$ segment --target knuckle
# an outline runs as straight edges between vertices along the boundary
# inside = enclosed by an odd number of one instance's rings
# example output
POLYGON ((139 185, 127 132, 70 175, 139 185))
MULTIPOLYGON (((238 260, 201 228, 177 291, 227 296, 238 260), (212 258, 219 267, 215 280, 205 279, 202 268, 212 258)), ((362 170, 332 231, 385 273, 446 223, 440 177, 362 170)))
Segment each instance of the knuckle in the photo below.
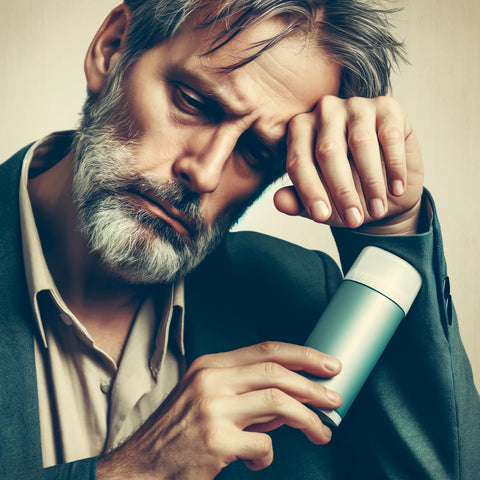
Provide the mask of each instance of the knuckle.
POLYGON ((400 158, 390 158, 388 162, 388 167, 387 165, 388 170, 390 173, 395 171, 396 172, 403 173, 403 171, 405 167, 405 162, 400 158))
POLYGON ((322 111, 327 110, 338 104, 339 100, 338 98, 332 95, 325 95, 319 99, 318 104, 317 102, 318 108, 322 111))
POLYGON ((196 392, 203 392, 208 391, 209 387, 212 383, 211 376, 212 378, 212 370, 207 368, 203 368, 196 370, 192 377, 191 383, 193 388, 196 392))
POLYGON ((357 110, 363 108, 368 101, 362 97, 354 96, 345 100, 345 102, 347 106, 350 110, 357 110))
POLYGON ((356 97, 352 97, 345 100, 347 113, 350 122, 354 124, 365 120, 374 116, 375 108, 375 104, 370 98, 356 97))
POLYGON ((210 363, 211 361, 211 355, 203 355, 203 356, 196 358, 192 363, 189 369, 193 372, 206 368, 210 363))
POLYGON ((375 134, 371 131, 363 129, 358 129, 354 131, 349 135, 348 143, 350 147, 354 149, 370 144, 377 142, 377 138, 375 134))
POLYGON ((217 407, 216 402, 214 398, 209 396, 202 396, 197 399, 196 405, 197 403, 196 408, 198 415, 199 420, 203 423, 208 431, 212 421, 217 411, 217 407))
POLYGON ((383 95, 385 96, 379 96, 374 98, 373 100, 378 109, 390 109, 388 110, 400 108, 398 103, 393 97, 383 95))
POLYGON ((289 122, 289 128, 291 131, 295 131, 301 129, 310 124, 310 120, 311 114, 307 113, 302 113, 295 115, 289 122))
POLYGON ((191 364, 189 368, 189 369, 191 372, 195 372, 203 368, 203 362, 202 357, 198 357, 200 358, 196 358, 191 364))
POLYGON ((323 161, 336 155, 342 152, 342 147, 339 142, 334 141, 325 139, 317 143, 316 148, 316 156, 318 160, 323 161))
POLYGON ((259 353, 263 356, 269 358, 273 357, 276 354, 280 347, 278 343, 277 342, 269 341, 265 341, 267 342, 262 342, 258 344, 255 346, 259 353))
POLYGON ((297 171, 300 167, 302 158, 300 154, 299 153, 295 151, 291 152, 289 151, 286 162, 286 169, 288 173, 293 173, 297 171))
POLYGON ((389 172, 393 171, 397 171, 402 172, 405 166, 405 162, 403 158, 399 156, 390 156, 388 160, 387 168, 389 172))
POLYGON ((281 370, 283 370, 277 363, 273 362, 265 362, 261 365, 263 366, 264 373, 267 378, 276 377, 280 376, 283 371, 281 370))
POLYGON ((307 383, 306 389, 306 393, 309 397, 315 401, 319 398, 319 393, 321 393, 319 387, 320 387, 319 383, 311 380, 307 383))
POLYGON ((365 189, 370 190, 375 190, 382 186, 383 185, 383 181, 382 181, 376 176, 371 175, 373 176, 368 176, 362 179, 362 184, 365 189))
POLYGON ((221 433, 220 429, 214 426, 215 425, 210 425, 206 430, 204 436, 204 444, 208 452, 213 456, 218 456, 223 450, 224 441, 222 439, 223 435, 221 433))
POLYGON ((303 353, 305 362, 309 364, 317 364, 318 362, 318 351, 310 347, 304 347, 302 351, 303 353))
POLYGON ((272 408, 277 409, 283 405, 285 401, 285 394, 280 390, 276 388, 269 388, 264 390, 264 396, 266 404, 272 408))
POLYGON ((258 452, 261 457, 268 457, 272 451, 273 447, 272 444, 272 440, 270 436, 265 434, 266 435, 261 435, 257 441, 257 445, 255 447, 256 451, 258 452))
POLYGON ((346 185, 338 185, 334 187, 333 192, 334 198, 339 202, 347 204, 352 203, 354 202, 355 196, 355 195, 351 188, 350 188, 346 185))
POLYGON ((321 422, 319 417, 314 411, 310 409, 306 409, 305 416, 306 425, 314 426, 320 424, 321 422))
POLYGON ((395 125, 391 125, 383 127, 379 131, 379 138, 382 143, 386 145, 399 143, 404 141, 404 137, 402 129, 395 125))

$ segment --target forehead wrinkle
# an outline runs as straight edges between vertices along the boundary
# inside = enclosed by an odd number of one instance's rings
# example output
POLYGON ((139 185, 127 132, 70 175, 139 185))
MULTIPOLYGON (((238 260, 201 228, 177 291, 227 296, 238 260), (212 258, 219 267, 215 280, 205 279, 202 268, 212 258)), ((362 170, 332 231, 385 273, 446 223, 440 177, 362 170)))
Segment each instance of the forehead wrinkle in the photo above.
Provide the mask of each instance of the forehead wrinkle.
MULTIPOLYGON (((323 70, 322 66, 323 60, 321 56, 321 49, 316 46, 314 51, 306 45, 301 45, 300 48, 293 48, 293 46, 285 45, 283 51, 288 53, 282 55, 275 49, 266 52, 257 60, 256 65, 263 74, 259 76, 266 88, 275 91, 281 99, 285 100, 285 104, 289 103, 287 99, 291 99, 295 104, 295 108, 300 108, 306 111, 310 111, 318 99, 318 92, 313 92, 314 88, 313 80, 320 69, 323 70), (305 90, 305 78, 311 77, 312 81, 307 83, 312 86, 310 95, 305 90)), ((324 78, 315 79, 320 83, 324 78)))
POLYGON ((194 55, 181 64, 176 66, 172 72, 185 81, 200 94, 219 105, 230 117, 245 117, 251 113, 253 104, 249 100, 242 88, 235 84, 232 78, 234 72, 225 72, 204 57, 199 55, 194 55))
POLYGON ((181 66, 174 68, 170 73, 180 80, 185 82, 199 93, 220 106, 230 120, 234 119, 238 124, 239 129, 243 131, 251 130, 257 139, 266 147, 273 150, 278 149, 286 134, 286 130, 283 126, 277 135, 271 135, 273 128, 260 128, 256 121, 259 117, 258 106, 258 100, 255 96, 248 100, 245 90, 245 84, 242 86, 242 74, 241 69, 230 72, 226 72, 216 67, 203 65, 200 67, 196 65, 188 66, 192 62, 187 61, 181 66), (229 76, 229 82, 224 81, 229 76))
MULTIPOLYGON (((290 119, 295 115, 299 113, 304 113, 313 109, 315 105, 314 101, 310 104, 302 100, 295 94, 294 89, 290 88, 290 83, 288 79, 282 79, 273 74, 260 62, 253 62, 245 67, 256 70, 247 76, 249 80, 257 89, 257 96, 251 100, 255 106, 255 115, 253 127, 257 134, 268 147, 276 148, 286 137, 287 126, 290 119)), ((301 75, 296 75, 296 71, 292 68, 291 73, 301 79, 301 75)), ((268 55, 267 51, 262 55, 268 55)))

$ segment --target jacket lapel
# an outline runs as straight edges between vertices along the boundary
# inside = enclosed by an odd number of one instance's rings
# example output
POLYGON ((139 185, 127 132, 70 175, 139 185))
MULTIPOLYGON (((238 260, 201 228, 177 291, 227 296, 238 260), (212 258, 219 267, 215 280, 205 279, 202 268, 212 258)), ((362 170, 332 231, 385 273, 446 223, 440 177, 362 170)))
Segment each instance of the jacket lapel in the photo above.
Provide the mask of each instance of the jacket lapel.
POLYGON ((18 188, 22 162, 28 146, 9 160, 0 166, 0 206, 0 305, 0 377, 0 478, 9 473, 41 466, 41 453, 38 404, 33 338, 34 323, 28 296, 23 262, 19 215, 18 188))

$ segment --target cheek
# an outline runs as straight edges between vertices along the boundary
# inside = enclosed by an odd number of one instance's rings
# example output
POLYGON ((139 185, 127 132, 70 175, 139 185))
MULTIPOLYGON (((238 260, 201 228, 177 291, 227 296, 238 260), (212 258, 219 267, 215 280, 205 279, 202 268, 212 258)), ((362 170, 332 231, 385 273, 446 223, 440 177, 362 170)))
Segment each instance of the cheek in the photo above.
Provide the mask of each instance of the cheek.
POLYGON ((175 160, 185 148, 184 141, 186 131, 180 131, 177 124, 172 119, 169 110, 170 106, 166 89, 156 87, 154 92, 151 83, 134 77, 129 79, 127 92, 126 107, 137 132, 136 163, 139 168, 145 172, 168 178, 172 176, 171 168, 175 160))
MULTIPOLYGON (((209 225, 223 213, 228 212, 234 212, 242 205, 253 197, 258 195, 264 188, 264 179, 262 174, 251 170, 247 175, 243 170, 240 174, 238 165, 236 166, 233 161, 229 161, 225 167, 220 183, 214 192, 203 194, 200 202, 202 214, 209 225)), ((241 166, 242 171, 245 167, 241 166)))

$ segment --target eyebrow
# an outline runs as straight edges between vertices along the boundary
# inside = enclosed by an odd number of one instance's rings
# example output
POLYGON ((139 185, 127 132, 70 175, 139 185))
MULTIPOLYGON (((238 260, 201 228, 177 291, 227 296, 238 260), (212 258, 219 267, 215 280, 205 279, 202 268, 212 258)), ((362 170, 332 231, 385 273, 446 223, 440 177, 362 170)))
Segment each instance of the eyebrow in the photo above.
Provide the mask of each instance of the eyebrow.
MULTIPOLYGON (((234 107, 226 96, 221 94, 206 78, 192 71, 177 65, 170 70, 166 76, 173 81, 185 82, 186 86, 194 90, 209 103, 220 110, 227 117, 239 118, 246 115, 247 112, 234 107)), ((253 139, 265 148, 271 151, 272 155, 279 156, 286 151, 286 133, 279 139, 275 139, 263 135, 256 129, 251 127, 243 133, 249 132, 253 139)))
POLYGON ((189 87, 193 88, 197 93, 208 101, 218 106, 227 116, 234 117, 243 117, 247 112, 235 108, 231 103, 226 96, 222 95, 207 79, 187 69, 176 66, 169 73, 169 77, 172 79, 177 79, 185 83, 189 87))

